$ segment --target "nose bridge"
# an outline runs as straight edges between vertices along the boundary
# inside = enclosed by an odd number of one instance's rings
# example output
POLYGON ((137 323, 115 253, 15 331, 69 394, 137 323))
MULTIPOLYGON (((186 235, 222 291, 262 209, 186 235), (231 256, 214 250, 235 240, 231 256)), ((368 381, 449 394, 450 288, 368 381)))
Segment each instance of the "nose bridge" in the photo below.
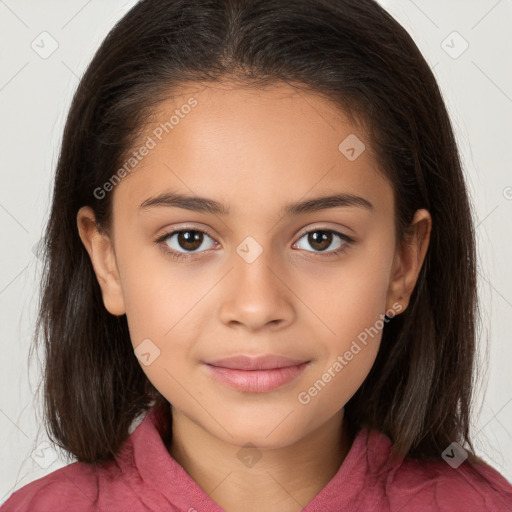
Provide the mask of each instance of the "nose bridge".
POLYGON ((279 274, 283 272, 282 261, 281 255, 276 253, 277 247, 274 246, 275 241, 269 233, 263 233, 254 236, 248 235, 235 247, 235 251, 238 257, 234 261, 235 268, 234 269, 238 279, 246 280, 253 285, 257 285, 259 281, 266 287, 270 285, 272 287, 277 286, 281 291, 282 283, 279 274))

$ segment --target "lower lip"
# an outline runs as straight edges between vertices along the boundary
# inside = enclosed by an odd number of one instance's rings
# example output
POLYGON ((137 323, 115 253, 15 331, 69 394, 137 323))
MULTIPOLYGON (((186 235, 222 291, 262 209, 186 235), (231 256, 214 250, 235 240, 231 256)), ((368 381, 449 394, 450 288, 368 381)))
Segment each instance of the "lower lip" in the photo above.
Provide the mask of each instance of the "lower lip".
POLYGON ((258 393, 268 392, 276 389, 293 380, 299 376, 309 363, 306 362, 299 365, 281 368, 265 370, 242 370, 219 367, 207 364, 206 366, 211 374, 218 380, 232 388, 240 391, 258 393))

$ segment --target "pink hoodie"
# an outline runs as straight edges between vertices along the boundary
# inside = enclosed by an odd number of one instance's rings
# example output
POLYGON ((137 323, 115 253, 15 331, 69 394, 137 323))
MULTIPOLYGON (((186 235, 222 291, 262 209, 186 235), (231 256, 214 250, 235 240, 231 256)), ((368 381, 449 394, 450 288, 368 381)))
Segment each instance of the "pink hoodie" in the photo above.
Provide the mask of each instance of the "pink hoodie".
MULTIPOLYGON (((379 511, 421 512, 425 511, 512 512, 512 487, 503 476, 486 464, 478 464, 474 470, 466 460, 455 470, 441 458, 422 462, 402 458, 393 460, 389 458, 391 442, 387 436, 377 431, 363 428, 358 433, 347 456, 336 474, 317 496, 303 508, 301 512, 379 511)), ((71 512, 140 512, 145 511, 224 512, 195 482, 169 454, 156 427, 158 416, 153 408, 125 442, 116 463, 112 462, 94 469, 86 463, 73 463, 28 484, 14 493, 0 508, 1 512, 71 512)))

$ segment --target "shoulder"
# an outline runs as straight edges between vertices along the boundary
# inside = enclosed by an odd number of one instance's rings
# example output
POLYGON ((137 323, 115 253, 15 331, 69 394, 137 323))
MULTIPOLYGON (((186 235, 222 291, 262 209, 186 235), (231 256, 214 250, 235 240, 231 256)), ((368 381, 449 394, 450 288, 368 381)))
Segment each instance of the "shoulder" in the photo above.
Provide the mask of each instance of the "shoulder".
POLYGON ((47 475, 31 482, 14 492, 0 508, 1 512, 19 512, 23 511, 40 512, 51 510, 57 512, 65 505, 66 510, 96 511, 98 510, 94 503, 97 497, 98 486, 95 471, 91 465, 77 462, 58 469, 47 475))
POLYGON ((382 505, 381 510, 412 510, 416 512, 439 511, 451 512, 455 511, 474 512, 488 511, 497 512, 512 512, 512 485, 496 470, 482 460, 471 462, 469 457, 459 464, 451 465, 442 458, 440 453, 439 458, 416 459, 392 455, 392 443, 386 435, 376 430, 372 430, 368 434, 365 455, 368 473, 365 484, 371 489, 369 498, 382 505))
POLYGON ((74 462, 28 484, 13 493, 0 508, 0 512, 19 512, 23 511, 38 512, 59 511, 89 512, 103 510, 146 510, 147 479, 140 472, 140 468, 153 467, 156 457, 149 456, 150 449, 165 460, 167 454, 155 426, 160 418, 156 412, 149 415, 142 415, 135 420, 130 429, 128 437, 114 459, 95 464, 80 462, 74 462), (161 454, 154 446, 161 447, 161 454))
POLYGON ((508 512, 512 510, 512 486, 499 472, 483 462, 471 463, 467 460, 455 469, 441 459, 431 459, 426 461, 412 460, 405 460, 393 476, 393 493, 402 501, 406 499, 424 507, 428 503, 431 510, 448 511, 463 510, 467 512, 488 510, 508 512))

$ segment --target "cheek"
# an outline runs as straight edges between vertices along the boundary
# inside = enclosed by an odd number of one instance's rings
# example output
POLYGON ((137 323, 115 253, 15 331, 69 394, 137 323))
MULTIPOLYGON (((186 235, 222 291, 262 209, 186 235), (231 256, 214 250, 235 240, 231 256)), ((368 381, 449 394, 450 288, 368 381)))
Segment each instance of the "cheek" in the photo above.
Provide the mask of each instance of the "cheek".
POLYGON ((124 289, 127 319, 131 342, 142 369, 155 388, 171 402, 186 403, 187 395, 183 390, 184 385, 188 390, 189 367, 194 338, 192 332, 194 328, 190 321, 193 315, 192 306, 198 303, 201 294, 197 287, 181 287, 181 281, 174 280, 175 286, 166 284, 173 281, 163 277, 158 266, 147 266, 143 271, 135 272, 130 276, 124 289))
POLYGON ((133 247, 119 243, 118 262, 128 323, 133 345, 138 345, 143 339, 148 338, 163 342, 171 338, 174 330, 182 328, 188 319, 187 314, 193 304, 197 303, 201 295, 201 291, 197 285, 198 281, 193 284, 184 277, 178 263, 170 261, 159 249, 149 243, 140 243, 138 247, 133 247))
POLYGON ((296 397, 298 409, 310 420, 312 429, 342 409, 360 387, 370 371, 375 361, 380 341, 380 332, 367 346, 357 341, 342 348, 347 350, 335 351, 325 366, 302 387, 296 397))
POLYGON ((312 373, 301 389, 296 399, 301 406, 310 408, 308 414, 314 418, 324 418, 335 413, 347 403, 364 381, 373 366, 379 350, 383 329, 386 323, 385 312, 385 293, 377 289, 374 282, 366 286, 364 282, 353 288, 346 286, 346 295, 338 293, 334 310, 329 317, 324 317, 332 332, 323 336, 317 353, 319 357, 312 373))
POLYGON ((167 261, 165 257, 153 251, 142 250, 126 254, 119 264, 122 277, 127 319, 132 346, 144 372, 155 387, 169 400, 179 400, 181 386, 189 379, 188 373, 195 337, 199 331, 197 316, 204 304, 200 301, 211 286, 211 277, 188 274, 176 263, 167 261))
POLYGON ((303 268, 302 276, 297 281, 295 289, 298 295, 325 325, 323 331, 330 340, 329 345, 334 348, 338 345, 342 347, 347 340, 357 337, 361 331, 372 326, 381 315, 385 313, 393 254, 385 240, 376 238, 359 245, 345 255, 336 265, 326 266, 313 272, 303 268))
POLYGON ((382 335, 382 331, 386 323, 386 300, 393 253, 389 249, 377 250, 382 244, 375 242, 372 246, 360 251, 357 256, 353 254, 346 260, 346 265, 340 265, 336 273, 331 273, 329 281, 325 282, 324 293, 303 290, 312 299, 308 304, 313 311, 318 311, 324 326, 321 344, 319 364, 303 392, 303 400, 298 402, 313 409, 318 408, 318 414, 328 409, 333 413, 347 402, 360 386, 368 374, 376 359, 382 335))

